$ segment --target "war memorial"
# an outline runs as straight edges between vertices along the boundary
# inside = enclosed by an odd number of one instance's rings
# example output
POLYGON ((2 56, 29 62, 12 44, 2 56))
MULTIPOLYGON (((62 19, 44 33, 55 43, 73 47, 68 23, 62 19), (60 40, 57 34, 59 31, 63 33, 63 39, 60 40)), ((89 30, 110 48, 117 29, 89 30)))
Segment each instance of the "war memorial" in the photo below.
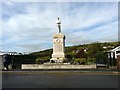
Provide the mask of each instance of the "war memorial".
POLYGON ((2 71, 2 90, 18 90, 16 89, 23 90, 44 90, 48 88, 59 90, 59 88, 67 90, 71 90, 71 89, 75 90, 77 89, 84 90, 84 88, 90 88, 93 90, 99 90, 99 88, 101 88, 100 90, 104 89, 109 90, 118 90, 118 79, 119 79, 117 70, 99 69, 97 70, 95 64, 91 65, 75 65, 68 63, 64 63, 65 58, 66 60, 65 53, 65 39, 66 37, 63 33, 62 35, 61 26, 61 22, 58 16, 57 21, 57 23, 56 21, 58 33, 53 35, 52 40, 53 38, 53 52, 52 52, 50 61, 42 64, 21 64, 21 69, 19 70, 6 70, 2 71))
POLYGON ((72 90, 120 90, 120 46, 120 42, 118 42, 118 38, 120 38, 118 34, 118 30, 120 25, 119 20, 120 2, 119 3, 113 0, 109 1, 105 0, 79 0, 80 2, 77 0, 19 0, 2 0, 1 4, 2 14, 1 20, 2 22, 2 32, 0 32, 0 36, 2 36, 0 39, 2 48, 0 50, 0 85, 0 90, 72 90), (58 14, 61 17, 57 17, 58 14))
POLYGON ((72 65, 69 63, 64 63, 62 62, 66 59, 65 54, 65 39, 66 37, 63 33, 62 35, 61 26, 61 22, 58 16, 56 23, 57 25, 57 29, 58 33, 53 35, 53 52, 51 56, 52 58, 49 60, 51 61, 43 64, 22 64, 22 69, 95 69, 96 67, 95 63, 94 65, 72 65), (53 62, 55 63, 52 63, 53 62))

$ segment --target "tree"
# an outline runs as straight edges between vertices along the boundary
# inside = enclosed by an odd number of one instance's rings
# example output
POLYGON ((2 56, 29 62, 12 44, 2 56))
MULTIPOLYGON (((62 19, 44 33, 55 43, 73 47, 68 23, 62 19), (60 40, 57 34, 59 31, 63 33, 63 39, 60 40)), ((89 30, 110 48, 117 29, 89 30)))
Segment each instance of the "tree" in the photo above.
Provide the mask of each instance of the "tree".
POLYGON ((96 59, 98 64, 107 64, 107 58, 108 60, 107 55, 107 54, 101 51, 96 54, 96 59))
POLYGON ((96 53, 100 52, 98 51, 103 51, 103 48, 100 43, 92 43, 94 44, 89 44, 88 47, 88 52, 87 53, 88 57, 95 57, 96 53))

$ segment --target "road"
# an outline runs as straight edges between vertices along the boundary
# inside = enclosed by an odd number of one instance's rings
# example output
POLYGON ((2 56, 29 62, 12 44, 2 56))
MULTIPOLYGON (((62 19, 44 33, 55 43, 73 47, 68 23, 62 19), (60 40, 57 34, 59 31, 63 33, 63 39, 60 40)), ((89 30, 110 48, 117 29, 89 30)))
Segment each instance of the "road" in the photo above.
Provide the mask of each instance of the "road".
POLYGON ((2 73, 2 87, 5 88, 118 88, 118 83, 119 77, 118 72, 114 71, 97 71, 83 71, 67 72, 63 71, 59 72, 55 71, 7 71, 2 73))

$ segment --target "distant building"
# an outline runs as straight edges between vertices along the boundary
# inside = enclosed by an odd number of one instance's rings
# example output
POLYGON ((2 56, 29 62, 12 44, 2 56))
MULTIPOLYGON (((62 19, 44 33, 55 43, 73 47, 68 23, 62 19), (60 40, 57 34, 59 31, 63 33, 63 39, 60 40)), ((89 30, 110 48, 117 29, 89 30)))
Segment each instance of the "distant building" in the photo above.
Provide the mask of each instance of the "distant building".
POLYGON ((11 55, 20 55, 16 52, 8 52, 0 51, 0 55, 8 54, 11 55))
MULTIPOLYGON (((19 55, 19 53, 15 52, 6 52, 0 51, 0 69, 4 69, 4 64, 5 60, 4 59, 4 55, 8 54, 9 55, 19 55)), ((9 68, 12 68, 10 66, 9 64, 9 68)))

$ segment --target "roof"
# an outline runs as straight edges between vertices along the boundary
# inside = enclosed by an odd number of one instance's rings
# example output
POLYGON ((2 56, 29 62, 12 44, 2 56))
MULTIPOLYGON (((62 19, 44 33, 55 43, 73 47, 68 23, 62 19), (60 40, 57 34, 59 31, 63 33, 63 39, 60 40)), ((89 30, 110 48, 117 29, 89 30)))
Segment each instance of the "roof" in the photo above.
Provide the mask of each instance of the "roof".
POLYGON ((111 52, 120 51, 120 46, 119 46, 115 48, 111 50, 109 51, 111 52))

